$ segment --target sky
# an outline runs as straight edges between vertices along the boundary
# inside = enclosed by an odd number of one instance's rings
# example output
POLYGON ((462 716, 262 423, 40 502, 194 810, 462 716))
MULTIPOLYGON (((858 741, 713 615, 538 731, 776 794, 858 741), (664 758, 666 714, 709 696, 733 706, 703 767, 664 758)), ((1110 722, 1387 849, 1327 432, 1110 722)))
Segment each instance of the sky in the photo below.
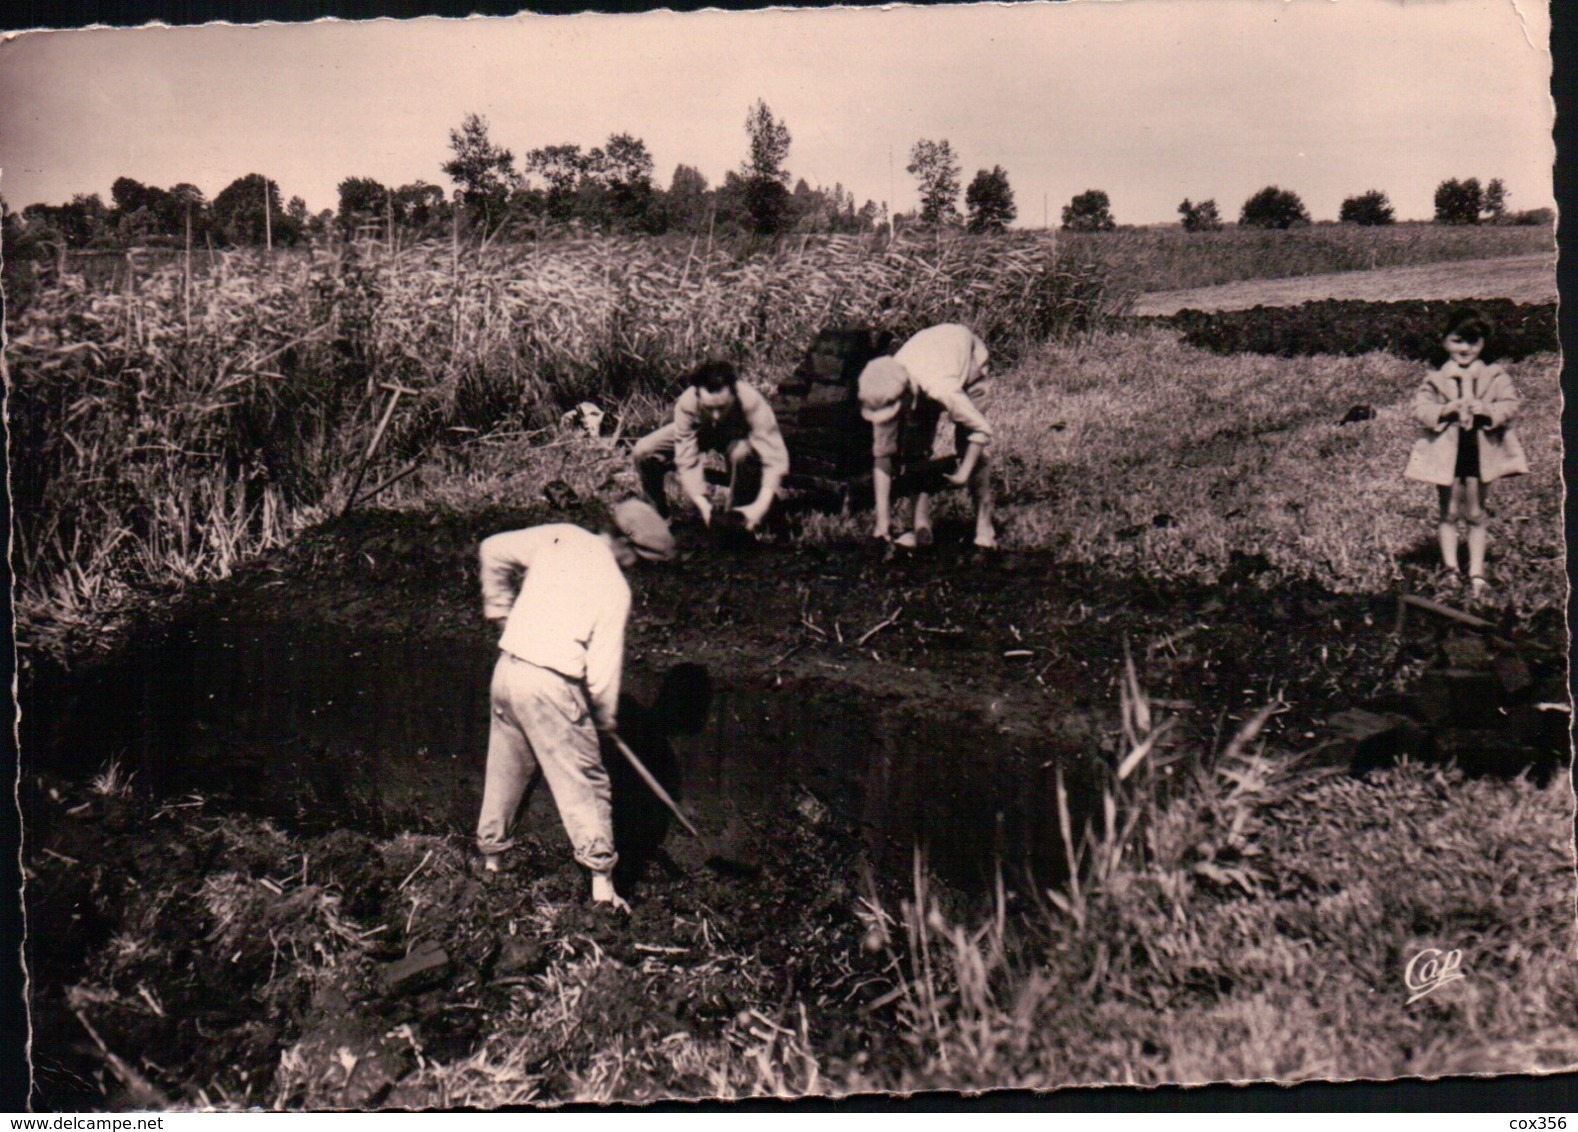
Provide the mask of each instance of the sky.
POLYGON ((1107 191, 1119 223, 1176 222, 1179 201, 1213 199, 1231 220, 1246 197, 1269 183, 1298 192, 1316 220, 1335 218, 1344 197, 1380 188, 1403 219, 1429 219, 1436 185, 1447 177, 1502 178, 1513 209, 1553 206, 1548 7, 1533 0, 1024 0, 1018 4, 565 16, 30 32, 0 42, 0 195, 14 208, 108 190, 119 175, 163 187, 190 181, 212 197, 237 176, 262 171, 315 211, 337 206, 337 183, 349 176, 444 185, 449 133, 471 112, 487 118, 492 139, 521 157, 534 147, 567 142, 589 148, 622 131, 646 141, 662 187, 682 162, 717 183, 746 156, 745 115, 759 98, 791 129, 790 175, 907 212, 918 202, 907 154, 918 139, 948 140, 961 161, 966 185, 978 169, 1006 169, 1024 228, 1058 223, 1061 207, 1086 188, 1107 191))

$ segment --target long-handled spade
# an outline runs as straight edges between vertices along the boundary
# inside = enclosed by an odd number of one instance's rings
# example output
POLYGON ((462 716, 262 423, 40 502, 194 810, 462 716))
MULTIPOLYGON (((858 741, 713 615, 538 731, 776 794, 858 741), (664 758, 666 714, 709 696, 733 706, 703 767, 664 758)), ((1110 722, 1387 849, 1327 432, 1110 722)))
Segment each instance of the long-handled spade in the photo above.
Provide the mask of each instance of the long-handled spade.
POLYGON ((760 872, 760 863, 739 858, 723 852, 714 840, 703 835, 681 809, 672 797, 619 735, 611 733, 611 738, 622 754, 652 791, 669 809, 684 827, 708 851, 707 865, 721 873, 752 878, 760 872))

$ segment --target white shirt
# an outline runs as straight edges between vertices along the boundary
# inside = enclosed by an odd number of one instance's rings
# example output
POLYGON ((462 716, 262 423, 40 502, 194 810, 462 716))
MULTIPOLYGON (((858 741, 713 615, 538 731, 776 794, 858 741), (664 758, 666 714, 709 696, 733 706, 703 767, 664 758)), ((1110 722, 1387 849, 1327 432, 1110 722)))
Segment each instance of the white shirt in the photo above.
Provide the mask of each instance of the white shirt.
POLYGON ((550 524, 493 535, 481 542, 480 555, 484 613, 489 619, 508 617, 498 645, 504 652, 572 679, 585 679, 596 725, 611 729, 616 721, 626 623, 631 603, 631 591, 606 538, 571 524, 550 524), (526 571, 517 596, 513 587, 516 573, 526 571))
MULTIPOLYGON (((989 422, 971 400, 968 391, 984 386, 984 373, 989 357, 988 348, 969 328, 961 324, 951 323, 932 326, 913 335, 893 357, 905 372, 909 389, 941 404, 955 424, 967 429, 967 442, 988 445, 992 432, 989 422)), ((887 421, 873 425, 873 457, 891 457, 897 453, 899 445, 900 417, 896 416, 887 421)))
POLYGON ((966 326, 954 322, 930 327, 912 336, 894 356, 909 376, 912 387, 943 406, 955 423, 969 429, 968 441, 986 446, 991 436, 991 426, 969 398, 967 391, 981 384, 989 355, 986 345, 966 326))

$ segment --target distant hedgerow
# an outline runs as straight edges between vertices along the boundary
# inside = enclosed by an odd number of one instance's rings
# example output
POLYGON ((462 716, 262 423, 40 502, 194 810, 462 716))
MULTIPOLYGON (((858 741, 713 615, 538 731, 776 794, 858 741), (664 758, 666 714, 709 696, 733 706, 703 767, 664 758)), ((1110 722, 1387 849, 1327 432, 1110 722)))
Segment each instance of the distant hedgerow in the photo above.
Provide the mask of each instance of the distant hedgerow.
POLYGON ((1520 304, 1507 300, 1374 302, 1350 300, 1324 300, 1288 307, 1212 312, 1185 309, 1166 320, 1181 331, 1188 344, 1220 354, 1251 353, 1288 357, 1318 355, 1354 356, 1374 351, 1386 351, 1402 357, 1438 364, 1445 359, 1439 355, 1445 317, 1452 309, 1470 304, 1488 316, 1497 327, 1486 355, 1516 360, 1538 353, 1559 350, 1555 304, 1520 304))

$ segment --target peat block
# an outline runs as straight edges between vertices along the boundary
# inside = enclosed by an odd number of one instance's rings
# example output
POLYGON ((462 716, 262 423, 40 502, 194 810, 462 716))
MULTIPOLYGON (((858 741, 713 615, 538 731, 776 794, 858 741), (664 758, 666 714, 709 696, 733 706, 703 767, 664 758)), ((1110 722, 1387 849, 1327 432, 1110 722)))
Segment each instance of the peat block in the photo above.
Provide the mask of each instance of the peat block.
POLYGON ((1454 763, 1468 774, 1515 774, 1533 762, 1532 753, 1510 728, 1465 728, 1443 730, 1435 736, 1437 755, 1444 761, 1454 763))
POLYGON ((1323 761, 1347 766, 1358 774, 1403 758, 1418 759, 1427 753, 1432 742, 1428 728, 1411 716, 1391 711, 1376 711, 1360 708, 1337 713, 1327 722, 1337 734, 1335 742, 1327 748, 1323 761))
MULTIPOLYGON (((1408 300, 1385 302, 1354 300, 1319 300, 1292 307, 1258 307, 1248 310, 1203 312, 1186 308, 1168 319, 1193 346, 1224 355, 1245 352, 1291 357, 1323 354, 1355 356, 1379 349, 1435 366, 1446 360, 1440 346, 1441 328, 1449 311, 1465 304, 1460 301, 1408 300)), ((1476 300, 1472 305, 1490 317, 1497 326, 1495 359, 1517 361, 1539 352, 1556 352, 1559 348, 1555 303, 1521 304, 1506 299, 1476 300)))
POLYGON ((1418 692, 1418 700, 1431 725, 1471 728, 1497 724, 1500 720, 1500 709, 1506 705, 1506 692, 1494 672, 1462 668, 1439 668, 1426 671, 1423 675, 1418 692))

